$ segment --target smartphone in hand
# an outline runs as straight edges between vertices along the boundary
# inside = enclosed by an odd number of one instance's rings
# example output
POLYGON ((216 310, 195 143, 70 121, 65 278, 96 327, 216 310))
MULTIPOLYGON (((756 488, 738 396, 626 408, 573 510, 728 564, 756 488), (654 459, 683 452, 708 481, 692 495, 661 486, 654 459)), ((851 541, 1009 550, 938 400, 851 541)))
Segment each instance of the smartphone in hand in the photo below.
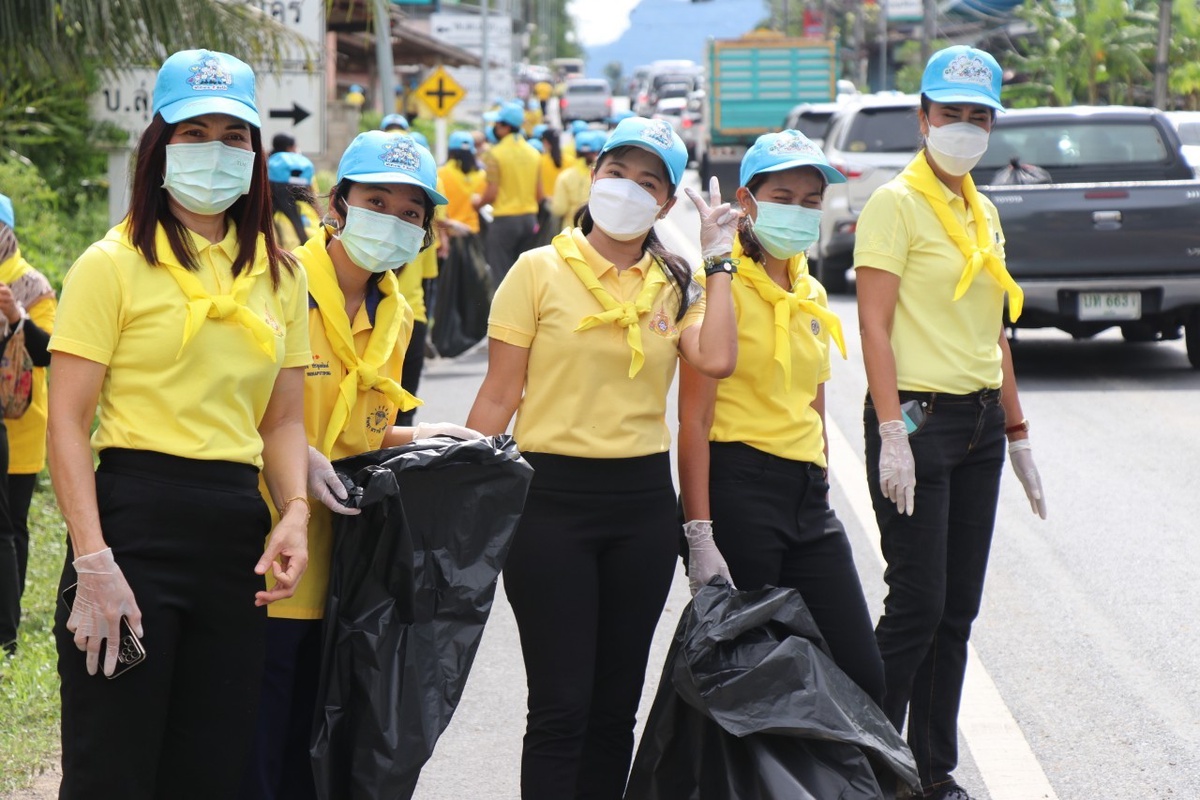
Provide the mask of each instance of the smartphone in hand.
MULTIPOLYGON (((146 654, 143 644, 133 631, 126 618, 122 616, 119 629, 121 641, 118 650, 118 661, 111 675, 105 676, 110 679, 115 678, 145 660, 146 654)), ((72 584, 63 591, 61 599, 69 615, 73 606, 77 589, 77 584, 72 584)), ((103 672, 103 664, 104 654, 101 653, 101 672, 103 672)))

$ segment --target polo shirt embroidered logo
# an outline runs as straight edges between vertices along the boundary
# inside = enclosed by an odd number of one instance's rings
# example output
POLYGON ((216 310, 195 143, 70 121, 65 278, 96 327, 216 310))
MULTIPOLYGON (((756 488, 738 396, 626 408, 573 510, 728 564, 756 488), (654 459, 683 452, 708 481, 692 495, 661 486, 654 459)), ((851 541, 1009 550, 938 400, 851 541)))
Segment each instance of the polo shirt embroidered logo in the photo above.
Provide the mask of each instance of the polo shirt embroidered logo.
POLYGON ((790 131, 785 131, 780 133, 768 149, 769 153, 773 155, 782 155, 789 154, 806 155, 824 158, 821 150, 809 140, 790 131))
POLYGON ((195 91, 227 91, 233 83, 232 74, 222 66, 218 57, 210 53, 206 53, 189 69, 194 74, 186 80, 195 91))
POLYGON ((672 338, 678 335, 679 331, 672 319, 663 308, 659 308, 654 314, 649 323, 649 327, 650 331, 664 338, 672 338))
POLYGON ((380 158, 386 167, 416 174, 420 166, 420 157, 416 150, 415 142, 410 137, 398 137, 386 146, 380 158))
POLYGON ((977 57, 973 58, 963 54, 955 58, 943 71, 943 77, 947 82, 975 84, 987 88, 991 87, 993 80, 992 70, 977 57))
POLYGON ((663 120, 655 120, 645 127, 640 136, 644 140, 657 145, 662 148, 669 150, 673 144, 673 140, 672 136, 673 132, 671 125, 667 122, 663 120))
POLYGON ((374 434, 379 435, 383 434, 389 426, 389 419, 390 415, 388 406, 384 405, 379 405, 372 411, 368 412, 366 423, 367 428, 374 434))
POLYGON ((819 321, 814 318, 810 323, 810 327, 811 331, 815 336, 820 334, 821 327, 819 321))
POLYGON ((279 323, 268 310, 264 310, 263 314, 263 318, 266 323, 272 330, 277 337, 283 337, 285 332, 279 323))

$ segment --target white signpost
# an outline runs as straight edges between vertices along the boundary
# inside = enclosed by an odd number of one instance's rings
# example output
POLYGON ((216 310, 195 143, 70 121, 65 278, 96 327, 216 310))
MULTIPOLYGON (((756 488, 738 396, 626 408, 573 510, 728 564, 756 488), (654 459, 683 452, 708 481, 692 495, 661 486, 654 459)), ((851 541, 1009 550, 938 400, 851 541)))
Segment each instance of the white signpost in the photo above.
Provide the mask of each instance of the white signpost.
MULTIPOLYGON (((492 97, 482 97, 481 69, 472 67, 455 68, 455 77, 465 90, 465 97, 454 109, 455 117, 476 119, 495 97, 512 98, 515 92, 512 53, 512 24, 510 15, 493 13, 488 15, 488 59, 492 64, 488 73, 488 92, 492 97)), ((483 24, 480 15, 449 12, 436 12, 430 15, 430 28, 432 36, 480 57, 483 52, 483 24)))
MULTIPOLYGON (((287 27, 308 43, 312 69, 308 70, 309 59, 300 47, 287 51, 278 63, 255 65, 257 104, 262 122, 262 136, 265 148, 269 150, 272 137, 281 132, 294 137, 301 151, 313 155, 324 153, 326 140, 325 125, 326 96, 324 74, 325 0, 240 0, 287 27)), ((94 120, 112 123, 129 134, 129 148, 133 147, 152 117, 152 96, 157 69, 132 65, 102 76, 100 87, 90 100, 94 120)), ((127 211, 130 162, 128 150, 122 149, 109 155, 109 200, 110 220, 115 224, 127 211)))

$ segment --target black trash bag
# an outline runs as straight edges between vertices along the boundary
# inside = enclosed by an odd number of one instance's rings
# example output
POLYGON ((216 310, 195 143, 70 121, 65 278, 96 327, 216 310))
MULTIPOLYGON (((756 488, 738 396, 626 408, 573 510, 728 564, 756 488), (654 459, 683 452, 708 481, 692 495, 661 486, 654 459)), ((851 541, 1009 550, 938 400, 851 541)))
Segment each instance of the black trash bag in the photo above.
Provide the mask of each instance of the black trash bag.
POLYGON ((325 800, 394 800, 412 797, 422 768, 459 702, 491 608, 499 575, 521 513, 532 472, 509 436, 461 442, 442 437, 335 461, 334 468, 353 483, 350 503, 362 509, 361 516, 335 516, 334 546, 323 637, 321 675, 310 751, 318 795, 325 800))
POLYGON ((716 584, 703 587, 682 614, 633 765, 624 800, 875 800, 894 796, 883 792, 875 775, 887 776, 884 781, 919 789, 919 780, 909 748, 875 703, 834 664, 807 608, 796 590, 772 588, 744 592, 716 584))
POLYGON ((449 358, 459 355, 487 336, 487 320, 494 288, 492 275, 486 263, 480 236, 449 237, 449 254, 439 268, 439 283, 430 335, 433 344, 439 356, 449 358))
POLYGON ((1018 157, 1013 157, 1007 165, 996 172, 989 185, 1039 185, 1052 183, 1051 175, 1044 169, 1033 164, 1022 163, 1018 157))

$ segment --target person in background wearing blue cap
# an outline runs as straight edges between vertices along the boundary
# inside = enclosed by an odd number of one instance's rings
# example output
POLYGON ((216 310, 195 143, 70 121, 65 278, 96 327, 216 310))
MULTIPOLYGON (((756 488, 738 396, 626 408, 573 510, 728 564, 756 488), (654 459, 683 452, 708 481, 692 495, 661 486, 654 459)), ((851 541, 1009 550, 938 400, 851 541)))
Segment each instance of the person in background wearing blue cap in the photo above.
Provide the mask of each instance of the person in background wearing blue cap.
POLYGON ((610 129, 614 129, 624 120, 636 116, 635 112, 628 110, 616 112, 610 116, 608 122, 610 129))
POLYGON ((303 404, 304 370, 310 363, 304 275, 275 242, 253 70, 231 55, 194 49, 170 55, 158 73, 153 96, 153 119, 139 140, 128 217, 80 256, 66 277, 52 341, 54 379, 49 392, 49 453, 53 486, 70 536, 60 588, 66 594, 55 621, 62 704, 62 798, 131 797, 213 798, 234 796, 250 749, 264 657, 266 605, 291 595, 305 569, 308 510, 303 404), (280 517, 274 528, 258 484, 260 469, 280 517), (128 666, 139 640, 146 658, 128 666), (269 570, 277 582, 268 591, 262 581, 269 570))
POLYGON ((15 652, 28 559, 29 536, 28 513, 38 474, 44 468, 47 400, 46 369, 51 361, 47 347, 54 324, 57 306, 54 291, 48 280, 22 257, 15 231, 15 212, 10 198, 0 193, 0 345, 5 345, 17 331, 23 331, 24 347, 33 364, 32 383, 29 405, 20 417, 0 420, 0 463, 4 468, 0 473, 0 648, 9 655, 15 652))
POLYGON ((841 322, 828 306, 825 290, 809 273, 805 252, 817 239, 824 191, 830 183, 843 183, 847 179, 829 164, 820 149, 798 131, 788 130, 761 136, 744 155, 736 197, 743 211, 731 251, 739 266, 732 285, 738 337, 738 363, 733 374, 719 382, 685 365, 681 369, 679 408, 680 483, 687 535, 713 535, 737 588, 751 590, 769 586, 796 588, 805 600, 837 663, 877 704, 883 697, 883 671, 870 617, 845 530, 829 508, 825 433, 825 381, 829 380, 831 346, 845 354, 841 322))
POLYGON ((1005 267, 1003 233, 995 206, 977 191, 969 173, 985 152, 1001 94, 1002 70, 990 54, 964 45, 935 52, 923 73, 919 125, 926 145, 898 177, 876 190, 862 211, 857 227, 855 257, 859 313, 869 393, 864 411, 868 478, 885 558, 888 593, 876 632, 885 670, 884 710, 899 731, 908 716, 908 739, 918 766, 925 796, 946 800, 970 800, 951 775, 957 764, 957 720, 971 625, 979 610, 1008 438, 1008 452, 1034 512, 1045 518, 1045 502, 1031 450, 1004 325, 1005 311, 1013 321, 1020 317, 1023 294, 1005 267))
POLYGON ((386 132, 401 132, 406 133, 410 131, 410 124, 407 118, 403 114, 393 113, 383 117, 380 126, 380 130, 386 132))
POLYGON ((548 244, 562 229, 564 221, 563 217, 553 212, 551 201, 557 179, 563 171, 569 169, 576 159, 573 151, 569 154, 561 142, 559 130, 542 124, 536 130, 535 141, 541 144, 541 158, 539 166, 539 182, 543 198, 539 205, 537 246, 548 244))
POLYGON ((577 212, 587 204, 592 182, 592 169, 607 139, 605 131, 586 131, 576 137, 575 145, 576 157, 570 166, 562 170, 557 179, 551 197, 551 214, 560 219, 568 221, 573 220, 577 212))
POLYGON ((487 227, 486 256, 496 284, 500 283, 520 254, 534 245, 537 228, 537 214, 543 197, 539 177, 540 154, 522 137, 520 131, 524 121, 524 108, 520 102, 504 103, 498 112, 485 113, 485 121, 491 122, 497 141, 483 156, 488 184, 483 196, 483 204, 492 206, 492 223, 487 227))
MULTIPOLYGON (((618 800, 624 792, 632 751, 634 724, 650 643, 673 578, 680 532, 669 458, 670 435, 665 418, 667 394, 680 355, 703 374, 719 379, 732 373, 737 355, 729 276, 734 270, 728 249, 711 262, 707 303, 686 262, 663 247, 652 226, 670 211, 687 163, 686 148, 667 122, 632 118, 617 129, 599 156, 589 203, 551 245, 524 253, 496 292, 489 321, 489 367, 466 424, 486 434, 501 434, 516 413, 515 438, 536 472, 504 571, 505 587, 519 627, 529 692, 521 778, 523 800, 561 800, 574 797, 618 800)), ((736 216, 713 185, 713 209, 691 194, 701 211, 703 244, 732 239, 736 216)), ((710 538, 693 552, 695 572, 711 577, 721 573, 710 538)))
POLYGON ((307 157, 294 152, 280 151, 272 154, 268 160, 268 177, 271 188, 276 240, 280 248, 291 251, 313 236, 319 227, 321 216, 316 209, 316 198, 312 188, 314 166, 307 157))
POLYGON ((358 514, 341 503, 348 496, 330 461, 435 435, 478 436, 458 425, 425 423, 414 428, 387 426, 398 410, 412 408, 420 402, 401 388, 399 381, 405 352, 413 327, 413 312, 400 291, 396 273, 433 243, 434 208, 447 200, 436 190, 437 174, 433 156, 409 136, 375 131, 359 134, 343 154, 329 204, 330 227, 323 228, 294 252, 307 276, 309 331, 313 360, 304 379, 304 421, 308 445, 308 494, 320 501, 308 522, 309 569, 294 595, 269 606, 267 649, 254 753, 240 793, 245 800, 316 798, 308 747, 318 688, 323 618, 332 556, 332 513, 358 514))
POLYGON ((455 131, 449 135, 447 160, 438 170, 438 177, 447 199, 445 229, 451 237, 475 237, 480 257, 482 257, 482 245, 477 240, 480 230, 479 208, 483 202, 483 195, 486 189, 486 172, 479 167, 476 157, 476 147, 472 134, 467 131, 455 131))

